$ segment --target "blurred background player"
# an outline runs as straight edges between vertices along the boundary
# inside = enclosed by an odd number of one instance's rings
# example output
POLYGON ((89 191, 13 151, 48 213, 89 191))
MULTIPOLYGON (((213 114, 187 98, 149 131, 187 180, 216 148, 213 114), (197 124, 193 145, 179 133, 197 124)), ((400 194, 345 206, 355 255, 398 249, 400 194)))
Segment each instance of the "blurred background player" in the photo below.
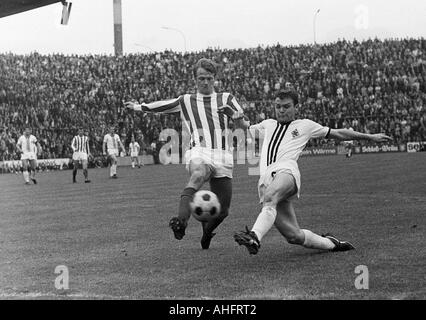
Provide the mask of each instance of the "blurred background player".
POLYGON ((84 134, 83 130, 80 128, 77 135, 73 139, 71 145, 73 152, 73 183, 76 183, 76 177, 78 169, 79 163, 82 163, 83 172, 85 179, 85 183, 89 183, 91 182, 88 178, 88 158, 90 155, 89 140, 88 136, 84 134))
POLYGON ((27 127, 25 130, 23 135, 18 139, 17 146, 18 151, 21 153, 21 158, 23 170, 23 175, 25 184, 29 184, 30 177, 34 184, 38 184, 35 178, 37 163, 37 154, 41 154, 41 147, 35 136, 31 135, 32 129, 27 127))
POLYGON ((256 254, 260 247, 260 242, 274 224, 289 243, 303 246, 307 248, 335 251, 345 251, 354 249, 353 245, 348 242, 339 240, 331 234, 321 236, 310 231, 299 227, 293 205, 293 200, 299 197, 301 179, 297 161, 308 141, 312 138, 329 138, 341 140, 352 139, 367 139, 378 143, 387 141, 392 139, 384 134, 365 134, 345 129, 331 129, 308 119, 296 119, 296 106, 298 102, 298 96, 296 92, 289 90, 278 92, 275 102, 275 113, 276 119, 268 119, 250 127, 252 129, 264 130, 265 136, 260 159, 260 178, 258 184, 258 192, 262 208, 252 229, 235 233, 234 238, 239 245, 246 246, 250 254, 256 254))
MULTIPOLYGON (((129 151, 131 158, 132 169, 133 168, 135 168, 135 162, 136 162, 139 169, 141 166, 138 155, 139 155, 140 150, 140 146, 138 142, 135 141, 135 139, 134 135, 132 135, 130 144, 129 145, 129 151)), ((143 163, 142 164, 143 166, 143 163)))
POLYGON ((120 139, 119 135, 115 133, 115 126, 110 126, 109 133, 104 136, 103 143, 103 155, 108 157, 108 161, 110 165, 110 178, 117 179, 117 157, 119 154, 119 146, 125 153, 125 149, 120 139))
MULTIPOLYGON (((352 156, 352 153, 354 142, 353 140, 348 140, 343 142, 345 146, 346 152, 346 157, 349 158, 352 156)), ((347 121, 345 124, 345 128, 348 130, 354 131, 354 130, 351 126, 349 122, 347 121)))
POLYGON ((182 192, 178 208, 178 216, 171 219, 169 225, 173 231, 176 239, 180 240, 184 237, 187 224, 191 214, 190 205, 194 195, 206 182, 210 181, 210 188, 217 196, 221 204, 221 212, 216 219, 202 223, 203 233, 201 240, 202 249, 208 249, 212 238, 216 233, 212 233, 228 215, 232 194, 233 155, 230 149, 228 138, 228 118, 221 111, 222 107, 228 105, 235 113, 234 122, 238 127, 241 122, 246 122, 243 118, 243 110, 234 97, 229 93, 215 93, 214 84, 217 73, 216 64, 211 60, 202 58, 193 66, 193 74, 196 81, 197 93, 193 94, 184 94, 174 99, 149 103, 138 104, 134 102, 125 102, 126 107, 139 111, 170 113, 180 112, 183 126, 186 131, 190 133, 191 149, 186 152, 185 156, 187 168, 190 174, 189 182, 182 192))

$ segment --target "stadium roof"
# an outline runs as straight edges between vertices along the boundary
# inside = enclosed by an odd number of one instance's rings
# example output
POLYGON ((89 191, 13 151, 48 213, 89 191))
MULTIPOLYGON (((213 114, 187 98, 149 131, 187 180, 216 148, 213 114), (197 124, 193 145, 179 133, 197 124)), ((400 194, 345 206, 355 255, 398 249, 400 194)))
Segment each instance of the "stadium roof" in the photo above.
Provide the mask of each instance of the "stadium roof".
POLYGON ((19 13, 37 8, 59 2, 62 2, 59 0, 0 0, 0 18, 19 13))

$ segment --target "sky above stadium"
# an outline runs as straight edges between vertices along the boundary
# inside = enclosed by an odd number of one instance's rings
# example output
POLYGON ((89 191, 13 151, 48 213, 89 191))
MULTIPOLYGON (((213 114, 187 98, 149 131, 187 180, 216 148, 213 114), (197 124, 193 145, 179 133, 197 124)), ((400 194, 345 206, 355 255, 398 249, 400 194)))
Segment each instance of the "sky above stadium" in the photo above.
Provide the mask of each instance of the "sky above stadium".
MULTIPOLYGON (((340 38, 352 39, 356 38, 361 40, 370 37, 389 38, 426 37, 426 0, 368 0, 363 1, 355 0, 219 0, 213 1, 191 0, 122 0, 123 40, 124 53, 162 51, 169 49, 176 51, 199 51, 208 47, 235 48, 243 48, 280 43, 288 46, 314 42, 314 18, 316 13, 316 42, 321 43, 336 41, 340 38)), ((0 52, 27 53, 35 51, 42 53, 87 54, 113 54, 113 0, 67 0, 73 3, 69 24, 65 26, 60 25, 62 7, 59 3, 0 19, 0 52)))

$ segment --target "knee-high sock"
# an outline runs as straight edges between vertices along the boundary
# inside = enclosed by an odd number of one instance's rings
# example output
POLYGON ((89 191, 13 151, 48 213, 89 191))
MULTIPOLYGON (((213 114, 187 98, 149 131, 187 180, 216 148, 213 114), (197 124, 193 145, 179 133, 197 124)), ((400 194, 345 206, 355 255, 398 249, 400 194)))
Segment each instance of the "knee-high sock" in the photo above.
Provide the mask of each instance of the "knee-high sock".
POLYGON ((24 170, 23 173, 24 180, 25 182, 29 182, 29 172, 26 170, 24 170))
POLYGON ((183 191, 180 199, 178 213, 178 217, 185 220, 186 221, 189 219, 190 215, 190 204, 193 198, 193 196, 196 192, 197 190, 191 187, 186 187, 183 191))
POLYGON ((77 173, 77 169, 75 167, 73 170, 73 180, 77 179, 76 178, 77 173))
POLYGON ((133 169, 134 167, 135 169, 135 162, 133 159, 131 163, 133 169))
POLYGON ((88 176, 88 170, 87 169, 83 169, 83 173, 86 180, 87 180, 88 176))
POLYGON ((113 164, 113 173, 114 175, 117 174, 117 164, 113 164))
POLYGON ((310 230, 302 229, 302 231, 305 235, 305 239, 303 245, 304 247, 314 249, 330 250, 334 248, 335 246, 331 240, 327 238, 323 237, 312 232, 310 230))
POLYGON ((257 219, 252 229, 252 230, 257 236, 259 240, 260 241, 267 232, 271 229, 274 224, 277 215, 276 208, 271 206, 264 206, 261 211, 257 218, 257 219))

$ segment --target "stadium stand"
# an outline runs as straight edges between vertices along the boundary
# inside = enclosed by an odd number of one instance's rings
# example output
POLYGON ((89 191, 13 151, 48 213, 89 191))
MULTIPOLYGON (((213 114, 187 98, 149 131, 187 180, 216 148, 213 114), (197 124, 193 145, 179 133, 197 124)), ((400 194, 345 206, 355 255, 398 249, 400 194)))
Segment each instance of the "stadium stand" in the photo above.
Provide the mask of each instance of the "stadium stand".
POLYGON ((114 123, 118 124, 120 135, 127 140, 134 131, 147 151, 152 152, 150 145, 157 145, 159 133, 164 128, 180 129, 180 118, 172 115, 138 114, 123 110, 122 101, 137 98, 147 102, 174 97, 195 90, 191 66, 201 57, 213 58, 222 68, 217 82, 217 90, 233 92, 253 123, 271 116, 269 104, 277 91, 288 86, 295 88, 301 96, 300 115, 333 128, 341 128, 348 121, 355 130, 363 132, 383 132, 393 137, 396 143, 426 140, 426 42, 424 38, 357 41, 350 42, 345 40, 323 45, 282 46, 278 44, 273 46, 234 50, 214 49, 185 54, 169 51, 147 54, 131 54, 120 57, 101 55, 65 56, 60 54, 44 55, 33 53, 28 55, 0 54, 0 160, 19 159, 15 144, 24 127, 28 125, 39 139, 43 150, 42 158, 71 158, 70 142, 78 126, 87 129, 92 142, 91 148, 94 155, 100 157, 102 140, 107 125, 114 123))

